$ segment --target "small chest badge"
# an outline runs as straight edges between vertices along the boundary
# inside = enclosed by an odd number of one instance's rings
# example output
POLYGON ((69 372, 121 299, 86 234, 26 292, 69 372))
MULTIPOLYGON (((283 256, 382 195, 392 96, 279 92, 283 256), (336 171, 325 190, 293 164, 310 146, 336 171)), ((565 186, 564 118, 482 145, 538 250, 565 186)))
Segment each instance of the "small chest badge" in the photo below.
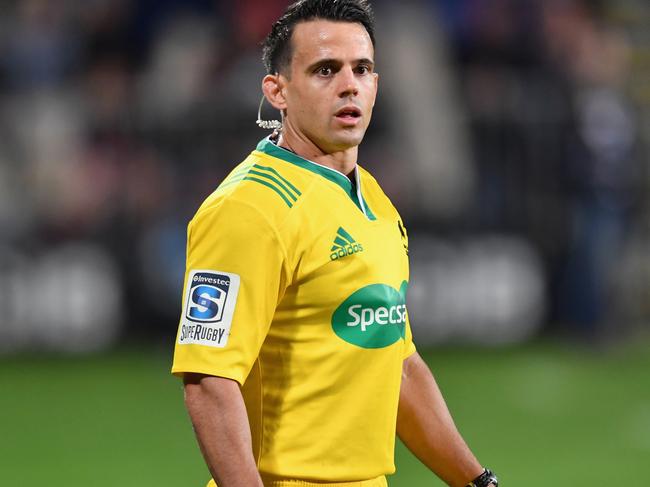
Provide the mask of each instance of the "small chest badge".
POLYGON ((356 242, 354 238, 342 227, 339 227, 333 242, 333 245, 330 250, 330 259, 333 261, 356 253, 363 252, 363 247, 361 243, 356 242))
POLYGON ((402 220, 398 220, 397 222, 398 228, 400 232, 403 246, 405 250, 407 256, 409 255, 408 242, 408 236, 406 232, 406 230, 401 221, 402 220))

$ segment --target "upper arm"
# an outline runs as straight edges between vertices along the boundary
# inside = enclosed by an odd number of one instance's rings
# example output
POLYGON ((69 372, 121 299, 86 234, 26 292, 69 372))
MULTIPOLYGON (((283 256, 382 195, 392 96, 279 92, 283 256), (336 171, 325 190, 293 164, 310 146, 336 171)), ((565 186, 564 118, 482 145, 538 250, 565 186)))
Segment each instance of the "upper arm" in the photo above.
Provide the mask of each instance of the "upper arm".
POLYGON ((188 408, 192 409, 193 407, 206 400, 213 401, 221 401, 230 397, 236 397, 240 391, 240 387, 238 383, 232 379, 216 376, 194 373, 185 373, 183 376, 185 402, 188 408))
POLYGON ((403 360, 403 376, 405 376, 412 372, 413 368, 418 366, 423 361, 418 352, 416 350, 403 360))
POLYGON ((402 374, 402 392, 408 392, 408 381, 413 382, 419 378, 421 378, 423 374, 427 376, 432 375, 430 370, 427 364, 421 357, 417 351, 415 351, 403 361, 402 374))
POLYGON ((191 224, 189 231, 183 305, 176 342, 172 372, 179 376, 186 373, 196 373, 229 378, 243 384, 266 336, 276 307, 287 285, 286 258, 284 249, 274 228, 257 209, 245 203, 226 201, 217 206, 199 212, 191 224))

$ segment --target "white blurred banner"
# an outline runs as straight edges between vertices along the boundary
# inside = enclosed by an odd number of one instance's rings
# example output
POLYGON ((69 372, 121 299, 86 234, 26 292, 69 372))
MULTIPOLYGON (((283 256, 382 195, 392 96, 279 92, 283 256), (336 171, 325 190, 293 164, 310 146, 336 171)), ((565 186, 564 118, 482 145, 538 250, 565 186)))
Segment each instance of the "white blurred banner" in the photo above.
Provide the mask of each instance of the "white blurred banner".
POLYGON ((47 350, 69 352, 84 352, 102 350, 115 343, 122 324, 122 293, 117 267, 110 256, 98 246, 78 243, 69 243, 63 246, 45 251, 38 255, 19 254, 4 248, 0 253, 0 352, 8 352, 30 350, 47 350))
POLYGON ((545 286, 543 270, 535 251, 526 241, 514 237, 502 236, 473 237, 461 242, 456 242, 415 235, 410 237, 411 269, 408 308, 414 336, 419 345, 453 342, 491 344, 518 343, 530 338, 540 330, 546 307, 545 286))

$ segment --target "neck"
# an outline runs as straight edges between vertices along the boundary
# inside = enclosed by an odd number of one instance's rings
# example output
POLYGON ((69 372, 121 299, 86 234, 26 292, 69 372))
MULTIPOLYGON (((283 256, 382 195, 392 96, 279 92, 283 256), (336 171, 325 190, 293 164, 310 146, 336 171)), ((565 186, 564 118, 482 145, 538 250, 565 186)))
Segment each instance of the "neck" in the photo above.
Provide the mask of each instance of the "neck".
POLYGON ((314 142, 303 135, 295 133, 290 127, 285 126, 278 140, 278 145, 292 151, 298 155, 306 159, 316 163, 333 169, 351 177, 354 170, 357 164, 358 150, 358 146, 355 146, 341 150, 332 152, 327 152, 322 149, 314 142))

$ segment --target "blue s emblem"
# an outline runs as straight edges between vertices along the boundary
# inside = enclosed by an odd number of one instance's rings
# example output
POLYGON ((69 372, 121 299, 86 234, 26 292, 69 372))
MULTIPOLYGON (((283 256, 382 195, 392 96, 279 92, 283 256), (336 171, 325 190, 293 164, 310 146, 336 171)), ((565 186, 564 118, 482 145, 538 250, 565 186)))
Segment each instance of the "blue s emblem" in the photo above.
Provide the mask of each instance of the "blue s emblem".
POLYGON ((190 301, 187 307, 186 318, 194 322, 213 323, 221 321, 226 303, 231 282, 229 276, 220 274, 203 272, 196 272, 192 278, 189 296, 190 301))

